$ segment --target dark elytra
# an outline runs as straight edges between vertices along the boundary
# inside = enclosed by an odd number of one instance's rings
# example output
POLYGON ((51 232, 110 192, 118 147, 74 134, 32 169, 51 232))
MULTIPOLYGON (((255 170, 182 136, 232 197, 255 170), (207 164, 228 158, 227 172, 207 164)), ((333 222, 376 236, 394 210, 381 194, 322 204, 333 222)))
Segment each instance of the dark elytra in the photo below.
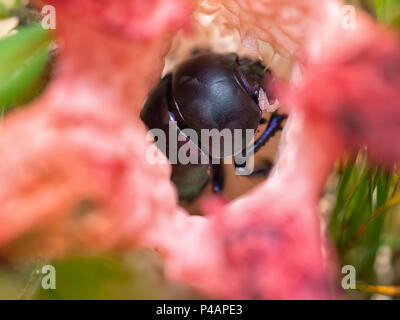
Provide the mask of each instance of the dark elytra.
MULTIPOLYGON (((238 58, 236 54, 215 54, 211 53, 198 56, 187 60, 179 66, 175 73, 172 81, 171 106, 180 128, 193 128, 200 138, 200 129, 216 129, 220 131, 224 129, 230 130, 233 138, 235 129, 241 129, 243 134, 241 138, 242 143, 230 154, 224 154, 224 140, 220 138, 220 148, 215 154, 208 148, 202 148, 213 157, 226 157, 239 153, 245 146, 245 137, 246 129, 256 130, 261 119, 261 111, 254 98, 249 95, 246 85, 242 80, 238 63, 238 58)), ((202 141, 203 146, 209 145, 212 141, 202 141)))
POLYGON ((174 75, 172 86, 172 95, 176 103, 172 107, 178 109, 178 114, 183 117, 177 119, 179 124, 183 125, 182 121, 189 127, 196 130, 203 129, 242 129, 251 128, 256 129, 261 118, 261 111, 257 104, 249 95, 246 88, 241 83, 239 74, 237 72, 237 56, 233 54, 222 55, 214 54, 207 54, 190 59, 181 64, 174 75))

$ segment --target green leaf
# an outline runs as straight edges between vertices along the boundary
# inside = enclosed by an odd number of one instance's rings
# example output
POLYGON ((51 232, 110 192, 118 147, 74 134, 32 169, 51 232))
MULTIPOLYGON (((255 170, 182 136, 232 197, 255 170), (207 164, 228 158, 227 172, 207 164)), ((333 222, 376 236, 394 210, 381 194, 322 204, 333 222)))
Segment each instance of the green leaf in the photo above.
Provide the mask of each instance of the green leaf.
POLYGON ((45 65, 48 58, 48 48, 50 41, 49 33, 36 24, 20 29, 17 34, 0 40, 0 110, 4 110, 12 105, 14 100, 19 96, 24 94, 40 75, 45 65))
POLYGON ((121 255, 117 254, 71 257, 65 260, 54 261, 51 263, 54 267, 56 271, 56 290, 47 290, 39 286, 37 293, 33 298, 45 300, 86 299, 94 300, 103 299, 188 299, 199 298, 201 297, 188 288, 172 283, 165 278, 162 263, 159 256, 154 251, 141 250, 121 255))
POLYGON ((400 17, 400 1, 396 0, 374 0, 374 4, 377 16, 378 21, 389 24, 391 23, 400 17))
POLYGON ((400 15, 392 19, 391 24, 392 25, 397 28, 400 28, 400 15))
POLYGON ((0 18, 3 19, 7 17, 7 13, 6 8, 4 4, 0 2, 0 18))

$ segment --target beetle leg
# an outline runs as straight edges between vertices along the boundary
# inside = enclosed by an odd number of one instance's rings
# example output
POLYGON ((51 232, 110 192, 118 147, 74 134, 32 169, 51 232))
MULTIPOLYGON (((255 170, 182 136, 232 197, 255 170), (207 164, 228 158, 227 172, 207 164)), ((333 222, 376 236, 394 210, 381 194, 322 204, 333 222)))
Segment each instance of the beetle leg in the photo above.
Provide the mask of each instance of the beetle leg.
MULTIPOLYGON (((251 173, 247 174, 247 176, 251 176, 253 177, 258 176, 262 176, 267 177, 271 170, 273 166, 273 162, 268 159, 264 159, 262 165, 254 169, 251 173)), ((234 163, 235 164, 235 168, 241 168, 242 166, 238 164, 234 163)))
MULTIPOLYGON (((277 131, 282 130, 281 122, 288 117, 285 115, 280 115, 275 112, 271 115, 268 124, 265 130, 259 138, 255 141, 253 145, 246 149, 246 155, 254 154, 258 151, 268 142, 270 138, 274 136, 277 131)), ((270 160, 266 159, 264 165, 252 171, 248 176, 253 176, 262 175, 267 176, 272 168, 273 164, 270 160)), ((241 165, 237 164, 235 160, 234 162, 235 168, 241 168, 245 167, 245 164, 241 165)))
POLYGON ((254 144, 247 149, 247 154, 250 154, 255 153, 269 141, 269 139, 273 137, 277 131, 282 130, 281 122, 288 117, 285 115, 280 115, 274 112, 271 116, 268 122, 268 124, 265 130, 262 134, 254 143, 254 144))
POLYGON ((221 194, 224 186, 224 174, 223 165, 221 164, 213 164, 212 167, 212 187, 213 193, 220 194, 221 194))

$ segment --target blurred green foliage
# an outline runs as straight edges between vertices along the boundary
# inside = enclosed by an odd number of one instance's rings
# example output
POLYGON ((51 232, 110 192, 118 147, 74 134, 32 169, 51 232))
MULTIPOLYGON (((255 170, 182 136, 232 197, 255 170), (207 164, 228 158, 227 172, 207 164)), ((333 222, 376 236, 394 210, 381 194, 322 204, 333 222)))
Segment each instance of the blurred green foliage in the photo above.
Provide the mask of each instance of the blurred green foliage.
POLYGON ((8 16, 7 11, 5 6, 1 1, 0 3, 0 19, 3 19, 7 17, 8 16))
POLYGON ((40 299, 188 299, 201 298, 185 287, 171 283, 165 279, 162 263, 160 259, 155 252, 140 250, 129 254, 119 255, 105 255, 89 257, 77 257, 52 263, 56 270, 56 290, 45 290, 40 286, 35 298, 40 299))
POLYGON ((386 24, 393 26, 400 27, 400 0, 346 0, 346 3, 356 6, 362 9, 367 12, 381 23, 386 24))
POLYGON ((20 29, 18 33, 0 40, 0 111, 3 112, 9 109, 28 102, 34 97, 38 95, 44 87, 48 80, 42 74, 48 60, 48 50, 50 42, 50 37, 48 33, 38 25, 34 24, 20 29))
POLYGON ((55 280, 55 289, 43 289, 42 284, 45 275, 41 271, 43 266, 49 263, 43 261, 27 264, 10 263, 6 264, 0 262, 0 299, 33 299, 50 300, 88 299, 92 300, 101 299, 198 299, 204 298, 186 287, 169 282, 165 277, 161 259, 154 251, 138 250, 129 253, 119 254, 107 254, 72 257, 67 259, 49 262, 56 269, 55 280))
POLYGON ((398 0, 374 0, 374 4, 376 11, 378 21, 392 25, 400 27, 400 1, 398 0))
POLYGON ((56 290, 46 290, 41 287, 36 298, 43 299, 126 299, 134 297, 136 289, 140 293, 142 288, 135 288, 136 283, 133 280, 134 274, 129 270, 119 261, 110 257, 95 257, 91 258, 83 257, 79 257, 53 263, 57 273, 56 290))
MULTIPOLYGON (((392 170, 383 169, 369 164, 365 156, 360 154, 356 161, 348 164, 338 170, 339 180, 335 193, 336 203, 332 213, 330 228, 332 237, 338 249, 343 265, 348 264, 355 266, 358 280, 371 284, 376 282, 374 263, 378 248, 384 243, 389 243, 388 239, 384 240, 385 222, 391 209, 400 202, 398 186, 400 177, 392 170)), ((395 238, 390 238, 394 244, 398 243, 395 238)))

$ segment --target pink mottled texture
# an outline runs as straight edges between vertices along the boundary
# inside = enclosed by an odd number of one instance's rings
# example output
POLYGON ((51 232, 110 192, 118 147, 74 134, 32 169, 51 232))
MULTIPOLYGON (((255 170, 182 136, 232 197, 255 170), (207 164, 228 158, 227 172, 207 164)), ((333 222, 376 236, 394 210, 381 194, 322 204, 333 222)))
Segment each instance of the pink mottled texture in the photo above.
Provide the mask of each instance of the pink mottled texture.
POLYGON ((146 160, 145 127, 139 122, 138 113, 149 90, 159 79, 174 31, 187 25, 196 1, 172 0, 137 1, 49 0, 57 9, 57 36, 62 40, 56 75, 43 95, 29 106, 6 117, 0 132, 0 246, 2 255, 19 256, 35 255, 58 256, 74 252, 113 250, 138 246, 155 249, 164 257, 167 275, 179 282, 188 284, 212 297, 257 299, 320 299, 341 297, 335 285, 337 269, 326 235, 321 233, 317 205, 322 188, 335 159, 347 149, 356 150, 365 143, 376 160, 399 163, 399 150, 396 146, 399 133, 399 48, 392 35, 382 33, 365 17, 360 17, 358 28, 362 36, 353 31, 344 35, 335 19, 340 17, 340 1, 210 0, 210 13, 219 9, 250 44, 256 44, 258 39, 269 42, 282 53, 300 59, 302 75, 294 85, 279 92, 290 116, 284 131, 277 163, 270 177, 251 192, 229 204, 212 200, 205 204, 206 217, 190 216, 177 205, 176 193, 169 179, 170 167, 166 165, 151 166, 146 160), (332 54, 331 45, 336 45, 338 54, 332 54))
POLYGON ((201 263, 197 264, 185 264, 185 269, 176 270, 175 261, 167 258, 167 267, 172 277, 182 280, 212 295, 227 298, 262 299, 326 299, 340 296, 337 289, 333 284, 335 277, 335 263, 329 253, 329 246, 325 245, 324 235, 321 238, 317 206, 318 194, 332 163, 334 153, 320 148, 321 141, 308 130, 299 116, 293 115, 286 127, 282 150, 276 166, 270 178, 250 193, 228 205, 217 202, 210 202, 206 207, 209 217, 209 224, 203 232, 210 235, 202 237, 201 248, 186 245, 188 242, 177 244, 182 252, 196 252, 201 263), (207 261, 208 269, 203 267, 203 256, 209 257, 207 261), (216 267, 208 270, 216 261, 220 261, 216 267), (210 251, 210 246, 219 249, 215 252, 210 251))
POLYGON ((296 57, 302 56, 304 48, 307 44, 311 33, 316 32, 320 29, 320 26, 325 24, 327 17, 332 15, 332 8, 338 8, 343 5, 341 1, 331 0, 286 0, 282 1, 276 0, 208 0, 206 1, 199 1, 207 4, 205 7, 211 12, 219 12, 227 21, 230 26, 240 31, 240 34, 245 45, 257 50, 259 40, 263 41, 273 46, 273 48, 282 54, 287 56, 296 57))
POLYGON ((298 87, 293 88, 293 97, 287 101, 294 108, 301 108, 306 115, 309 125, 315 127, 318 133, 329 135, 330 143, 354 152, 365 146, 371 158, 378 162, 393 165, 400 162, 399 127, 400 129, 400 40, 389 33, 376 31, 373 33, 369 33, 370 41, 361 45, 352 45, 350 54, 344 54, 329 58, 323 62, 310 63, 305 70, 303 79, 298 87))
POLYGON ((92 27, 104 33, 110 33, 118 37, 125 37, 132 40, 152 39, 157 36, 167 32, 173 32, 182 27, 187 22, 186 18, 190 14, 191 4, 188 0, 175 0, 171 1, 165 0, 120 0, 116 1, 108 0, 88 0, 82 1, 60 0, 44 1, 40 0, 39 2, 53 4, 62 15, 72 18, 79 16, 79 20, 92 27))
MULTIPOLYGON (((78 249, 99 250, 130 246, 136 242, 141 231, 156 221, 158 216, 172 216, 176 207, 176 193, 169 180, 170 166, 151 166, 144 158, 146 148, 145 129, 138 118, 138 114, 149 89, 157 82, 163 67, 163 56, 168 50, 172 36, 156 31, 151 40, 138 40, 132 41, 87 24, 85 17, 79 18, 79 11, 73 16, 64 6, 76 6, 79 1, 63 1, 62 6, 58 8, 59 1, 55 1, 57 12, 57 33, 62 39, 54 78, 43 95, 29 106, 6 117, 2 123, 0 145, 2 163, 0 167, 0 244, 6 252, 29 254, 60 255, 78 249)), ((176 16, 173 25, 186 23, 187 15, 176 16)), ((168 6, 176 5, 179 13, 182 1, 168 1, 168 6)), ((130 9, 138 16, 135 6, 143 7, 141 3, 133 1, 130 9)), ((158 1, 160 6, 167 1, 158 1)))

